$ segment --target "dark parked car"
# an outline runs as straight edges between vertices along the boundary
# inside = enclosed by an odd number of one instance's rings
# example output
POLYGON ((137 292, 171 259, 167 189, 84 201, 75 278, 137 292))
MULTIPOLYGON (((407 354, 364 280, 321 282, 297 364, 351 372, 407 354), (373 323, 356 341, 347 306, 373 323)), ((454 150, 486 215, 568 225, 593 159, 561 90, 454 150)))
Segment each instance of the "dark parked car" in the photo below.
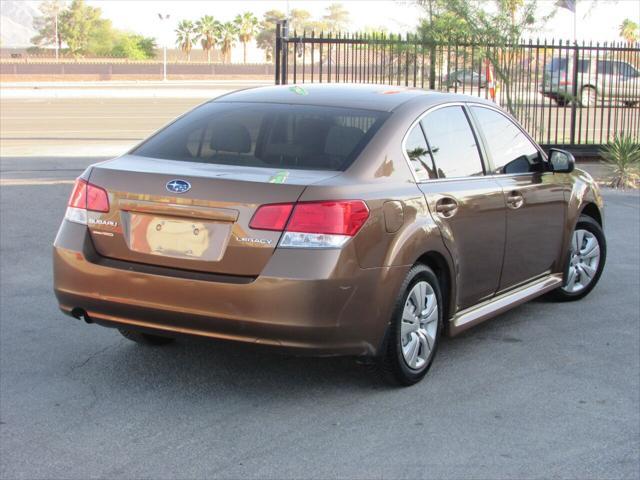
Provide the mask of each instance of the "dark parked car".
POLYGON ((442 333, 453 335, 546 292, 561 300, 576 300, 588 294, 597 283, 605 263, 606 247, 602 226, 602 200, 594 180, 576 168, 570 153, 554 149, 548 157, 514 119, 493 104, 473 97, 375 85, 316 85, 305 87, 269 87, 235 92, 195 108, 123 156, 90 166, 77 181, 53 248, 55 293, 62 311, 74 317, 119 329, 125 337, 143 344, 164 344, 180 333, 276 347, 301 353, 360 356, 375 362, 386 377, 405 386, 419 381, 431 365, 442 333))
POLYGON ((472 87, 477 88, 486 88, 487 84, 486 75, 469 69, 465 69, 463 70, 459 70, 452 72, 445 76, 445 84, 448 88, 452 88, 456 87, 460 88, 464 86, 465 90, 472 87))

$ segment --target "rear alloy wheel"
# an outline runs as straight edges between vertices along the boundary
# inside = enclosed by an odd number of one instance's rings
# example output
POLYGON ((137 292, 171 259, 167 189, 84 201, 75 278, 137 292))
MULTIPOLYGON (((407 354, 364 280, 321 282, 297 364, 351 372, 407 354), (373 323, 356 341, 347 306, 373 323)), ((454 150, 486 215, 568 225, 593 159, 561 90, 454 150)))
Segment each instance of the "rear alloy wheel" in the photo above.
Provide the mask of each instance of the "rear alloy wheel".
POLYGON ((606 259, 606 241, 600 225, 590 217, 582 216, 579 221, 573 233, 572 237, 568 264, 565 275, 565 280, 563 286, 552 292, 555 298, 562 301, 578 300, 587 295, 596 285, 601 275, 606 259))
POLYGON ((122 328, 118 328, 119 332, 127 339, 139 344, 149 346, 159 346, 167 344, 174 342, 175 339, 173 338, 161 336, 140 332, 138 332, 122 328))
POLYGON ((567 105, 567 100, 562 96, 556 96, 554 99, 557 105, 561 107, 563 107, 567 105))
POLYGON ((596 89, 592 87, 587 86, 582 88, 581 95, 581 106, 586 107, 595 106, 597 99, 597 94, 596 89))
POLYGON ((403 285, 389 329, 385 347, 379 360, 379 368, 385 379, 391 383, 407 386, 417 383, 425 376, 435 356, 442 328, 442 299, 438 279, 431 269, 423 265, 416 265, 409 272, 403 285))

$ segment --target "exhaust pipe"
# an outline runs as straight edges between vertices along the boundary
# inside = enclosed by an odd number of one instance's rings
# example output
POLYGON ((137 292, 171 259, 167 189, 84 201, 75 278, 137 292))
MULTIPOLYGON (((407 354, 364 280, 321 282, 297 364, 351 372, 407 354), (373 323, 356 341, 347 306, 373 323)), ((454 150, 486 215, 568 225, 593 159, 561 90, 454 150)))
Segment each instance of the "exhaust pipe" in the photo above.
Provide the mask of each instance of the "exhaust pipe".
POLYGON ((88 324, 92 324, 94 320, 92 320, 84 309, 76 307, 76 308, 72 309, 71 314, 74 318, 81 320, 83 320, 88 324))

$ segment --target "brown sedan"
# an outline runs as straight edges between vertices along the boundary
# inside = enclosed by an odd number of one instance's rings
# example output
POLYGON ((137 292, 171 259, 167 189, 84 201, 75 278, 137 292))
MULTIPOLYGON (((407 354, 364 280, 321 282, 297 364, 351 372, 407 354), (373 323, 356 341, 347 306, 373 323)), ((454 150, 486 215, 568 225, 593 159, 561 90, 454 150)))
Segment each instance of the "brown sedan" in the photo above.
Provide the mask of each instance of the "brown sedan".
POLYGON ((54 245, 54 288, 62 311, 85 321, 118 328, 126 337, 139 343, 163 344, 179 333, 273 346, 316 355, 353 355, 372 359, 388 379, 407 386, 420 380, 430 367, 442 334, 453 335, 546 292, 561 300, 581 299, 595 287, 605 264, 606 246, 602 226, 602 198, 591 176, 575 168, 571 154, 556 149, 548 156, 507 113, 477 98, 378 85, 313 85, 258 88, 233 93, 196 107, 120 158, 90 166, 78 179, 54 245))

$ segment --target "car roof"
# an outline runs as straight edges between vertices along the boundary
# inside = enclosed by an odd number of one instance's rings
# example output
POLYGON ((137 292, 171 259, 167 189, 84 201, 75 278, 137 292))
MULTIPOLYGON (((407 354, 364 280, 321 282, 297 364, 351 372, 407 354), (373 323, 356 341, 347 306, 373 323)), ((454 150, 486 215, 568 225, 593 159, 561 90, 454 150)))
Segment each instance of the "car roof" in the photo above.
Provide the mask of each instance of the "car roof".
POLYGON ((485 103, 481 98, 456 94, 452 94, 402 86, 371 84, 303 84, 260 87, 246 89, 224 95, 213 100, 215 102, 275 103, 282 104, 313 105, 382 111, 391 112, 409 101, 417 101, 426 106, 453 101, 471 101, 485 103))

